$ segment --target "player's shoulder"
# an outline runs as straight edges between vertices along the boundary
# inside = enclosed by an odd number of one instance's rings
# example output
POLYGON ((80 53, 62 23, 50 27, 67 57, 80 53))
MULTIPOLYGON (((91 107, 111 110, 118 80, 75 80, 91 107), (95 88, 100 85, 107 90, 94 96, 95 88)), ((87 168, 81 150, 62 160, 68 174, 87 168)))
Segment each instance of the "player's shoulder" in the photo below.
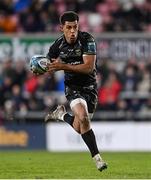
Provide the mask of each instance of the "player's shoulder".
POLYGON ((63 41, 64 40, 63 35, 62 35, 58 37, 53 43, 54 46, 58 46, 58 48, 63 41))
POLYGON ((91 34, 87 32, 85 32, 79 31, 79 35, 80 39, 88 41, 93 41, 94 43, 95 40, 92 34, 91 34))

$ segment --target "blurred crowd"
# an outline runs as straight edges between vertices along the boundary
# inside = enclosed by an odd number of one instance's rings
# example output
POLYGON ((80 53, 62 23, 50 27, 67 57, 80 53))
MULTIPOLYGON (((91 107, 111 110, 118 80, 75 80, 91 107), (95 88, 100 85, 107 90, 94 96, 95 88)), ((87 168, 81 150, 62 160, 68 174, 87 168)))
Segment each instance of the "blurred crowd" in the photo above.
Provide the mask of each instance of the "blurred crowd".
MULTIPOLYGON (((51 108, 52 107, 57 103, 57 98, 52 94, 55 90, 56 91, 60 92, 64 90, 64 87, 62 87, 61 78, 59 79, 59 75, 54 74, 48 77, 48 74, 40 76, 35 76, 29 69, 26 62, 23 60, 19 60, 15 62, 11 59, 5 59, 5 60, 2 64, 1 62, 0 81, 0 96, 1 94, 0 103, 0 118, 9 119, 14 116, 15 111, 19 111, 20 113, 24 115, 25 114, 29 111, 39 111, 46 110, 47 107, 51 108)), ((64 78, 61 75, 62 79, 64 78)), ((60 94, 59 97, 61 97, 60 94)))
POLYGON ((120 111, 125 111, 136 112, 148 110, 150 111, 151 109, 151 98, 150 94, 151 90, 151 61, 147 61, 147 62, 140 61, 140 62, 134 59, 130 59, 123 67, 122 69, 118 70, 117 65, 116 66, 114 62, 108 60, 100 61, 101 63, 98 69, 100 69, 99 72, 100 79, 101 85, 99 88, 99 101, 98 108, 99 110, 120 111))
POLYGON ((79 14, 80 18, 80 24, 81 30, 85 31, 89 31, 97 33, 104 32, 142 31, 149 32, 151 31, 151 0, 0 0, 0 32, 3 33, 16 33, 14 32, 23 33, 55 32, 60 32, 59 23, 59 18, 60 14, 67 10, 71 10, 75 11, 79 14))
MULTIPOLYGON (((63 71, 50 75, 46 73, 46 74, 39 76, 35 76, 32 74, 24 60, 19 60, 14 62, 10 59, 6 59, 1 65, 0 76, 0 121, 3 119, 8 119, 12 116, 15 111, 19 111, 23 115, 29 111, 38 112, 46 112, 48 109, 53 108, 58 104, 64 104, 68 108, 65 97, 64 98, 63 71)), ((98 85, 98 102, 97 111, 121 111, 138 112, 142 111, 146 112, 151 110, 151 98, 150 94, 151 90, 151 61, 145 62, 140 62, 133 59, 129 60, 126 64, 124 64, 122 69, 118 70, 117 64, 113 62, 108 59, 98 60, 98 73, 97 77, 98 85), (139 96, 135 95, 139 94, 139 96)))

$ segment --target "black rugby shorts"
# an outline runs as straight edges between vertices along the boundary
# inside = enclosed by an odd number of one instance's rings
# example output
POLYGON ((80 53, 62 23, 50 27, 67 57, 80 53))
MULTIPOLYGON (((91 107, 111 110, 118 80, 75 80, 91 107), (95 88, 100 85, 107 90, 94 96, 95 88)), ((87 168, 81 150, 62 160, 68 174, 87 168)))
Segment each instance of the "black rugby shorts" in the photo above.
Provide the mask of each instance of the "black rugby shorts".
POLYGON ((71 103, 71 101, 76 100, 74 99, 80 98, 84 99, 87 103, 88 109, 88 113, 94 113, 94 111, 95 111, 98 100, 97 92, 97 88, 93 85, 87 87, 71 86, 66 86, 65 89, 65 95, 69 103, 71 103))

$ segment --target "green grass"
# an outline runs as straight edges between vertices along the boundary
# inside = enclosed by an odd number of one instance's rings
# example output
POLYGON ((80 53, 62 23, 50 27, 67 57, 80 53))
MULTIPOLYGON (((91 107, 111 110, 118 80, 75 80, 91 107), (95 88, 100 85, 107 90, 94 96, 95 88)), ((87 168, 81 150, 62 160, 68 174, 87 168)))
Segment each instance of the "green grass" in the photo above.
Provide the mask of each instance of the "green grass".
POLYGON ((147 179, 151 178, 151 153, 103 153, 103 158, 108 162, 109 166, 107 170, 100 172, 96 169, 94 163, 90 157, 89 153, 53 153, 42 151, 27 151, 25 152, 21 151, 16 151, 8 152, 0 151, 0 179, 43 179, 104 179, 110 179, 114 178, 115 179, 147 179))

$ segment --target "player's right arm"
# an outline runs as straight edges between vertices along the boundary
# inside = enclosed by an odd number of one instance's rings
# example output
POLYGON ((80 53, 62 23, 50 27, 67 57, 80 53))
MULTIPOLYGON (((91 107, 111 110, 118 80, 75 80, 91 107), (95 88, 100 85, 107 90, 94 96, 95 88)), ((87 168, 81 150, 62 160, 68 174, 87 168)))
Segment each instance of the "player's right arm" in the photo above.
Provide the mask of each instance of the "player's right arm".
MULTIPOLYGON (((48 52, 46 56, 50 61, 52 63, 53 63, 55 58, 56 60, 59 55, 59 50, 60 52, 59 47, 59 40, 57 39, 50 47, 48 52)), ((53 69, 51 70, 49 70, 48 73, 51 74, 56 70, 53 69)))

